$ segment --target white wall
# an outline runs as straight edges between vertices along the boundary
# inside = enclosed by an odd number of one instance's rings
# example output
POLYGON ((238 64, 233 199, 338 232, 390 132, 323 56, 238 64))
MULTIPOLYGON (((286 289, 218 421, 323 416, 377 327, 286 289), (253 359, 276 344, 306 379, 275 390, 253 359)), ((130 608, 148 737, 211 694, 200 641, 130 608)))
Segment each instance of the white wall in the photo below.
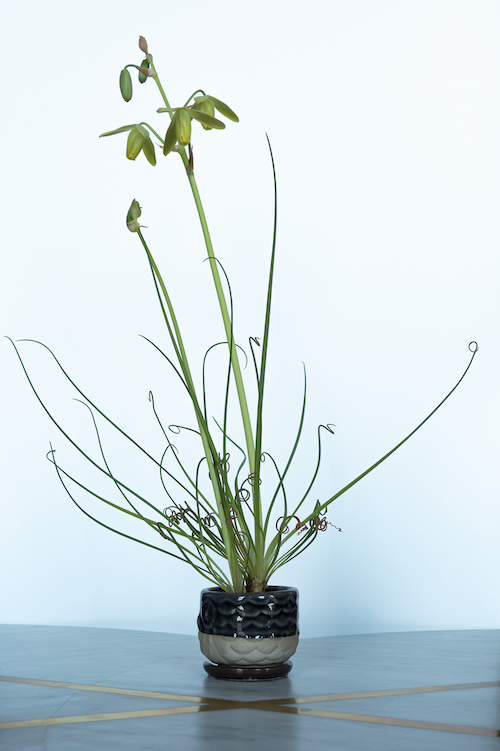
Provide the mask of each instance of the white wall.
MULTIPOLYGON (((139 198, 152 247, 173 291, 197 373, 204 347, 222 337, 200 232, 180 160, 172 154, 153 169, 141 155, 134 163, 125 159, 126 135, 98 140, 99 132, 144 119, 164 130, 167 120, 154 112, 161 103, 151 80, 125 105, 118 91, 118 73, 125 63, 141 61, 136 37, 145 35, 171 103, 178 106, 199 86, 230 104, 241 118, 222 132, 195 131, 196 172, 218 256, 232 280, 240 342, 260 334, 272 223, 272 185, 265 130, 273 144, 279 180, 279 235, 267 413, 269 446, 281 460, 292 443, 299 412, 303 360, 308 367, 309 407, 304 446, 293 481, 303 488, 314 462, 316 425, 335 422, 335 435, 325 440, 325 465, 314 496, 324 500, 373 463, 421 421, 456 382, 469 361, 468 342, 477 339, 481 349, 465 381, 436 416, 395 455, 331 507, 328 518, 344 531, 330 530, 274 581, 300 587, 302 635, 455 628, 498 628, 498 456, 500 416, 498 264, 500 6, 493 0, 377 0, 243 3, 195 0, 189 3, 88 0, 80 5, 22 0, 2 12, 2 335, 36 338, 51 346, 85 392, 157 455, 163 448, 146 396, 151 388, 167 423, 189 420, 175 380, 140 334, 165 342, 141 245, 123 224, 131 199, 139 198)), ((194 633, 201 577, 180 563, 107 532, 84 517, 65 495, 45 455, 52 440, 60 462, 86 480, 90 475, 35 401, 8 340, 0 348, 2 380, 1 622, 103 626, 194 633)), ((85 445, 95 447, 89 418, 42 349, 25 343, 22 349, 35 382, 59 418, 85 445)), ((109 439, 115 469, 156 499, 157 479, 109 439)))

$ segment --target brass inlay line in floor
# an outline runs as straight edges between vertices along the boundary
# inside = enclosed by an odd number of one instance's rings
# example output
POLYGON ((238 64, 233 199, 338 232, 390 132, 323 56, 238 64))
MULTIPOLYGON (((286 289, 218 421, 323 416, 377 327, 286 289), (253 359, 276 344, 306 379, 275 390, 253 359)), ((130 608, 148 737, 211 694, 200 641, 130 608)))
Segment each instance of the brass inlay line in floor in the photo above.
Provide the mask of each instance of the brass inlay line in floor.
MULTIPOLYGON (((376 690, 372 691, 343 693, 303 697, 292 697, 266 700, 266 703, 273 704, 310 703, 315 702, 362 698, 372 698, 384 696, 400 695, 494 687, 500 687, 500 681, 492 681, 488 682, 481 682, 398 689, 376 690)), ((161 699, 196 703, 214 701, 208 698, 161 692, 154 692, 94 685, 6 676, 0 675, 0 681, 91 691, 161 699)), ((260 703, 259 699, 254 703, 260 703)))
POLYGON ((191 713, 199 711, 200 705, 198 705, 169 708, 107 713, 90 715, 72 716, 55 717, 30 720, 6 722, 0 723, 0 729, 9 729, 25 727, 33 727, 80 723, 100 721, 118 720, 143 717, 166 715, 191 713))
MULTIPOLYGON (((75 716, 57 717, 0 723, 0 729, 10 729, 26 727, 33 727, 115 720, 194 713, 198 712, 240 708, 255 709, 252 702, 234 702, 232 707, 211 706, 212 702, 205 705, 195 705, 171 708, 143 710, 75 716)), ((490 729, 394 718, 317 710, 310 710, 296 707, 277 706, 273 708, 267 707, 268 710, 302 715, 308 714, 312 716, 396 726, 436 730, 494 737, 500 737, 500 731, 490 729)), ((264 705, 258 709, 267 709, 264 705)))
POLYGON ((152 692, 102 686, 43 680, 4 676, 0 676, 0 681, 46 686, 107 693, 119 694, 149 698, 157 698, 167 700, 194 702, 203 702, 204 698, 192 696, 186 696, 161 692, 152 692))
POLYGON ((482 682, 474 683, 454 684, 439 686, 417 687, 413 688, 381 690, 315 696, 295 698, 289 700, 290 702, 299 703, 308 703, 324 701, 364 698, 370 698, 386 696, 426 693, 446 691, 461 690, 491 687, 500 687, 500 681, 495 681, 491 682, 482 682))
POLYGON ((297 708, 297 714, 307 714, 319 717, 325 717, 337 719, 397 726, 418 728, 460 733, 496 737, 500 737, 500 730, 440 723, 384 717, 335 712, 331 712, 322 710, 309 710, 301 708, 297 708))
POLYGON ((184 702, 189 702, 190 706, 184 706, 156 709, 74 716, 56 717, 6 722, 0 723, 0 729, 6 729, 127 719, 143 717, 193 713, 207 711, 217 711, 242 708, 354 721, 406 727, 410 727, 495 737, 500 737, 500 730, 440 723, 312 709, 298 707, 293 705, 304 703, 336 701, 345 699, 368 698, 492 687, 500 687, 500 681, 410 688, 347 693, 305 697, 292 697, 266 700, 240 701, 191 696, 169 693, 155 692, 62 682, 4 676, 0 676, 0 681, 107 693, 184 702))

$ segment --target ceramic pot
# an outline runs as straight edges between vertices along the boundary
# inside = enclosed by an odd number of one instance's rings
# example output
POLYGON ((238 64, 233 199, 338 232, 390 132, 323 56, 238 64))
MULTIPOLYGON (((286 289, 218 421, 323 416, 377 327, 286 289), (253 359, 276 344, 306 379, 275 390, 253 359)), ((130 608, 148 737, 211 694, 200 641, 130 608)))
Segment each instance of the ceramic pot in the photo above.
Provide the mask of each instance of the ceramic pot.
POLYGON ((291 587, 269 586, 265 592, 250 592, 238 593, 226 592, 217 587, 202 590, 198 622, 200 649, 210 662, 204 662, 205 671, 214 677, 230 680, 262 680, 285 677, 293 667, 289 659, 296 651, 299 636, 298 625, 298 589, 291 587))

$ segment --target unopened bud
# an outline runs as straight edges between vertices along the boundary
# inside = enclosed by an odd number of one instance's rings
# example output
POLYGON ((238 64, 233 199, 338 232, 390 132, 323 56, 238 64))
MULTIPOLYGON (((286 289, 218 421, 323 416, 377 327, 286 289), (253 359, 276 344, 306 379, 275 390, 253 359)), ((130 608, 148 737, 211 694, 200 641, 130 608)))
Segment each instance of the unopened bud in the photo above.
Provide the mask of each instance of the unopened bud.
POLYGON ((127 102, 131 100, 133 91, 132 86, 132 82, 130 74, 127 68, 124 68, 121 72, 119 81, 120 89, 123 99, 127 102))
POLYGON ((140 74, 142 74, 146 77, 152 77, 155 75, 155 71, 153 69, 142 67, 136 66, 140 74))
POLYGON ((146 39, 142 36, 140 36, 139 39, 139 47, 144 54, 148 54, 148 48, 146 39))
MULTIPOLYGON (((138 79, 141 84, 142 84, 147 80, 147 76, 143 73, 139 71, 138 79)), ((149 69, 149 61, 146 57, 142 62, 141 64, 141 68, 145 69, 149 69)))
POLYGON ((135 198, 132 202, 128 212, 127 219, 128 222, 131 219, 136 219, 140 217, 142 212, 141 213, 141 208, 138 201, 135 198))
POLYGON ((127 214, 127 219, 126 221, 129 231, 133 232, 137 232, 140 227, 139 222, 137 221, 141 214, 141 209, 136 199, 134 199, 131 205, 127 214))

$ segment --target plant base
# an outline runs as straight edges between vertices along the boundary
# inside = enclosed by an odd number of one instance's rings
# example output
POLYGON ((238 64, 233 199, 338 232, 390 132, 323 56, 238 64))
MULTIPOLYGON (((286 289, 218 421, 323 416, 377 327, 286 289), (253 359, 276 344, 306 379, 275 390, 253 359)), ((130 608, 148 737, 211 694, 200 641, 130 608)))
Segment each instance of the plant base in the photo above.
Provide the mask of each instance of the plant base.
POLYGON ((227 665, 216 665, 206 660, 203 664, 204 669, 210 676, 218 679, 236 681, 257 681, 278 679, 286 677, 292 668, 292 662, 288 660, 280 664, 257 667, 246 667, 227 665))

